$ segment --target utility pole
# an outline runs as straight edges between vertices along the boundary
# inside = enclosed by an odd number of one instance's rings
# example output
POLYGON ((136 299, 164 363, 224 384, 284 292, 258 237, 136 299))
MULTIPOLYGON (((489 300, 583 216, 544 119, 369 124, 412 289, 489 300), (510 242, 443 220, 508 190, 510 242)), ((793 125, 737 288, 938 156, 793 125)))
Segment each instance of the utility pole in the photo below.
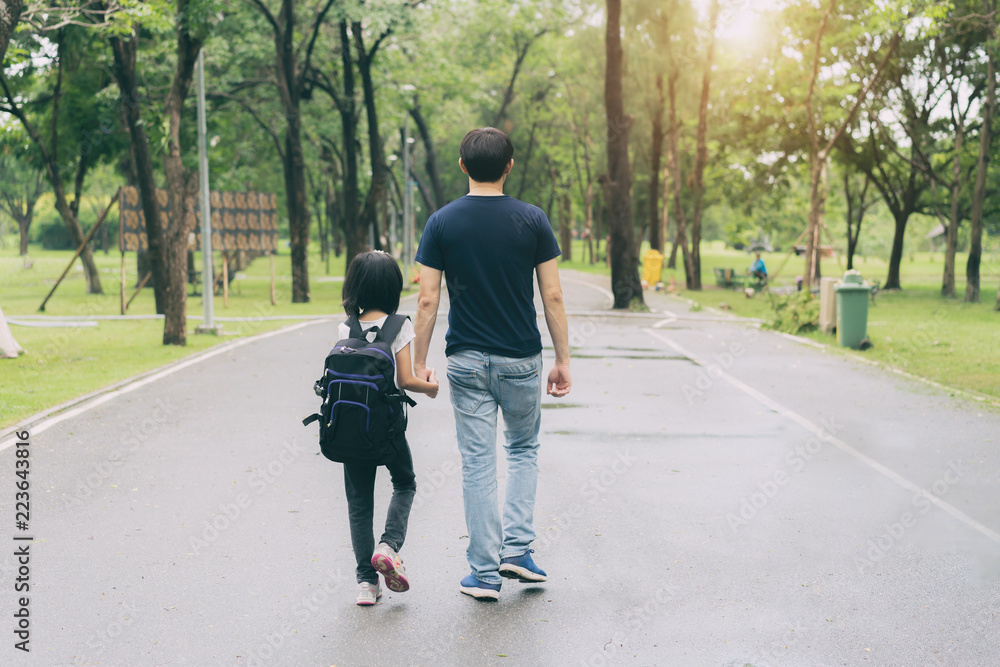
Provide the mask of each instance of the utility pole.
POLYGON ((202 291, 204 310, 204 318, 202 324, 195 329, 196 333, 222 334, 222 327, 214 324, 214 285, 211 231, 211 215, 207 147, 207 128, 205 102, 204 69, 204 49, 200 49, 197 62, 197 113, 200 193, 202 270, 202 291))
POLYGON ((409 117, 408 113, 404 120, 403 143, 403 181, 404 187, 402 195, 403 201, 403 216, 402 223, 403 245, 403 267, 404 289, 409 287, 410 276, 413 259, 412 236, 410 232, 412 209, 410 182, 409 117))

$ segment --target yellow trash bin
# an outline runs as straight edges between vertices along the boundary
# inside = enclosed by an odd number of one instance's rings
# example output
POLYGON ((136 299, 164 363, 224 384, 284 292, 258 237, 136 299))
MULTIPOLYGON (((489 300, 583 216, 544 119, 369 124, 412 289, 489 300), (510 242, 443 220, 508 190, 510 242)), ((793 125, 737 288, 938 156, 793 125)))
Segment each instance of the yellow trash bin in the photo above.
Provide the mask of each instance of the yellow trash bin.
POLYGON ((664 255, 655 249, 649 249, 643 258, 643 281, 649 286, 655 286, 660 280, 664 255))

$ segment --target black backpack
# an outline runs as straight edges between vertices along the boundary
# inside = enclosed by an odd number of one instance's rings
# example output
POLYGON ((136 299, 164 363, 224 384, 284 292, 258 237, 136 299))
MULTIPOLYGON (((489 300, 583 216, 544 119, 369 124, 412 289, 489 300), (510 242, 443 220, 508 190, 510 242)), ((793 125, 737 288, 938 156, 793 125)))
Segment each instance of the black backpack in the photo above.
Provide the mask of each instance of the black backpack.
POLYGON ((320 420, 320 446, 322 454, 331 461, 356 464, 385 465, 393 460, 403 442, 407 420, 404 405, 416 406, 415 402, 396 386, 396 365, 391 346, 407 317, 402 315, 388 315, 383 326, 363 330, 356 315, 346 321, 350 329, 349 338, 339 341, 326 358, 323 377, 314 384, 314 390, 322 399, 321 411, 302 420, 304 425, 320 420), (370 343, 368 339, 374 331, 375 337, 370 343))

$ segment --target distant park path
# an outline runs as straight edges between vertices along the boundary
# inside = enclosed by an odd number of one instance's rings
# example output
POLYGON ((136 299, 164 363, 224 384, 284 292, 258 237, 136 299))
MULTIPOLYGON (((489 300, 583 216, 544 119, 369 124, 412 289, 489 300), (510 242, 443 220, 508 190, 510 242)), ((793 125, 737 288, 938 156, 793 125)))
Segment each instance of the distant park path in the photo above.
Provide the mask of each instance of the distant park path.
MULTIPOLYGON (((408 429, 419 485, 403 556, 414 588, 404 594, 387 592, 377 607, 355 607, 355 591, 341 468, 318 455, 315 425, 303 429, 299 420, 316 408, 311 386, 336 335, 336 319, 309 323, 220 352, 65 419, 31 438, 31 654, 13 650, 16 561, 9 544, 0 560, 4 665, 538 665, 992 665, 1000 654, 996 601, 1000 591, 1000 415, 996 410, 713 312, 691 312, 682 301, 650 293, 651 315, 610 314, 607 279, 565 271, 563 277, 574 349, 574 392, 562 401, 544 398, 535 558, 551 575, 544 587, 505 582, 499 603, 480 603, 459 594, 458 582, 467 572, 460 464, 447 388, 436 401, 417 396, 408 429)), ((3 526, 13 531, 15 447, 1 450, 3 526)), ((442 316, 429 362, 444 375, 442 316)), ((388 476, 380 473, 376 513, 389 501, 388 476)))

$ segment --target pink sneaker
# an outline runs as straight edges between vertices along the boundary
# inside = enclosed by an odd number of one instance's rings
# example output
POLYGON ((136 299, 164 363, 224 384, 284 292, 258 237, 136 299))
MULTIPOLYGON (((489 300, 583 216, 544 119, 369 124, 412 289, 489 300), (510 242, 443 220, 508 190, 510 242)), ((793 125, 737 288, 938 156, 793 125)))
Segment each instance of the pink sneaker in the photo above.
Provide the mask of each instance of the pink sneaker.
POLYGON ((410 586, 403 567, 401 559, 398 553, 388 545, 381 542, 376 549, 371 561, 373 567, 384 576, 386 587, 395 592, 406 592, 410 586))
POLYGON ((381 586, 377 583, 373 584, 366 582, 360 582, 358 588, 358 592, 356 598, 356 604, 360 606, 371 606, 376 604, 378 599, 382 596, 381 586))

